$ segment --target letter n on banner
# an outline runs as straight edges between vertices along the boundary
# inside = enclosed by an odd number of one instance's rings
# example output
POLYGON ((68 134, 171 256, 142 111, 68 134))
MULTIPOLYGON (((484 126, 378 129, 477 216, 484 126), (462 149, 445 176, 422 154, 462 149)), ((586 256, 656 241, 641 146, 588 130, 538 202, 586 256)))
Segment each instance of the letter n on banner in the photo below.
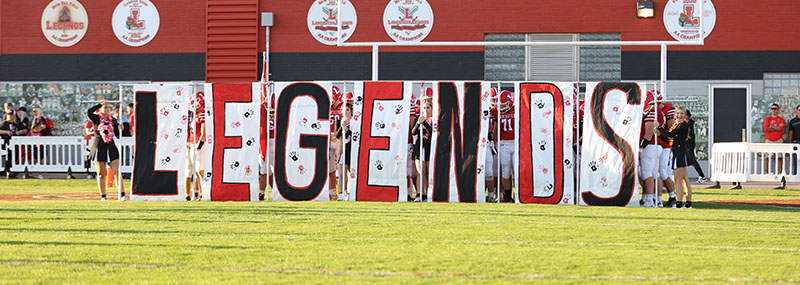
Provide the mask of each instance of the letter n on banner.
POLYGON ((178 201, 183 199, 185 180, 185 165, 188 130, 188 100, 193 91, 190 84, 147 84, 145 85, 134 85, 135 123, 137 130, 135 134, 135 151, 131 195, 131 200, 168 201, 178 201))
POLYGON ((351 120, 351 128, 353 132, 351 144, 351 173, 355 174, 350 180, 351 190, 357 201, 407 201, 407 147, 410 110, 411 86, 412 82, 356 82, 354 90, 354 114, 351 120))
POLYGON ((581 156, 580 189, 579 201, 580 205, 618 206, 638 206, 638 191, 636 175, 636 167, 638 162, 640 130, 643 109, 640 84, 635 83, 602 82, 600 83, 587 83, 587 91, 585 109, 586 117, 583 128, 583 140, 581 156))
POLYGON ((303 82, 295 83, 275 83, 276 96, 275 171, 275 184, 273 190, 273 201, 328 201, 328 157, 330 129, 330 95, 327 90, 331 90, 332 86, 330 82, 309 83, 303 82))
POLYGON ((520 155, 515 167, 515 176, 518 192, 518 202, 523 203, 558 204, 574 204, 575 185, 574 180, 574 156, 572 146, 573 136, 572 125, 575 100, 573 96, 574 82, 564 83, 518 83, 515 102, 520 102, 515 105, 515 113, 521 116, 515 122, 515 136, 518 140, 516 153, 520 155))
POLYGON ((206 126, 206 165, 211 165, 211 169, 205 169, 204 186, 204 200, 219 201, 257 201, 258 197, 259 132, 260 112, 260 85, 256 83, 234 83, 230 84, 205 84, 206 126))
POLYGON ((485 162, 488 130, 490 85, 483 82, 438 82, 434 87, 433 109, 435 117, 431 156, 432 162, 430 179, 433 186, 433 202, 485 202, 485 162))

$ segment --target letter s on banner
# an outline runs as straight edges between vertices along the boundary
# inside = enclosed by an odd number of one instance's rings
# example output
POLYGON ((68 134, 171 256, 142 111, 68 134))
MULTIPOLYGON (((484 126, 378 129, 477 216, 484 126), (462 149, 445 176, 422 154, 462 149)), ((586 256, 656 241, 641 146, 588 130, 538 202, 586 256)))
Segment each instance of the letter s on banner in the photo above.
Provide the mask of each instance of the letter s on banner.
POLYGON ((131 195, 131 200, 168 201, 176 201, 184 199, 181 194, 185 183, 185 167, 188 119, 188 99, 192 91, 190 84, 143 84, 134 86, 135 117, 137 130, 135 134, 135 151, 131 195))
POLYGON ((518 145, 519 162, 516 167, 515 174, 519 191, 519 202, 524 203, 557 204, 572 204, 575 189, 573 180, 572 165, 574 160, 572 146, 572 116, 574 105, 573 97, 574 83, 570 82, 563 83, 520 83, 516 89, 520 90, 514 102, 519 102, 515 107, 520 117, 516 122, 515 130, 519 133, 514 137, 519 139, 518 145))
POLYGON ((586 113, 587 117, 584 122, 583 141, 581 157, 580 204, 585 205, 618 206, 638 206, 638 189, 636 185, 636 166, 638 162, 638 145, 642 115, 642 95, 640 84, 634 83, 603 82, 601 83, 588 83, 586 90, 592 90, 587 96, 586 113))
POLYGON ((258 197, 258 155, 252 155, 258 153, 259 115, 258 109, 260 101, 257 84, 247 83, 234 83, 230 84, 216 84, 206 85, 206 109, 210 105, 214 108, 207 112, 206 123, 208 132, 207 141, 212 137, 211 142, 204 146, 211 150, 210 160, 212 167, 211 172, 206 174, 206 179, 211 175, 210 200, 215 201, 256 201, 258 197))
POLYGON ((330 130, 329 125, 330 105, 330 96, 327 90, 331 90, 332 86, 331 82, 307 83, 299 82, 295 83, 275 83, 276 100, 275 180, 276 185, 273 189, 273 201, 328 201, 328 155, 330 130))

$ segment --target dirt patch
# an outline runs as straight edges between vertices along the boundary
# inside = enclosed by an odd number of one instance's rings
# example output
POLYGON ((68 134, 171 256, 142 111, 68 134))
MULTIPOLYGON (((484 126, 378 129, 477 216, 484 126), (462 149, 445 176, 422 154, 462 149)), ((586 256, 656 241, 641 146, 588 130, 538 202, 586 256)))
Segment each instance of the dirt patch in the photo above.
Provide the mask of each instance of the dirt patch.
POLYGON ((725 203, 736 204, 761 205, 765 205, 787 207, 795 207, 800 208, 800 199, 763 199, 759 200, 714 200, 704 201, 707 202, 725 203))
MULTIPOLYGON (((60 193, 56 194, 0 194, 0 201, 23 201, 46 200, 56 201, 61 200, 61 201, 68 200, 99 200, 100 198, 98 193, 60 193)), ((117 198, 116 192, 115 194, 108 193, 108 200, 116 200, 117 198)))

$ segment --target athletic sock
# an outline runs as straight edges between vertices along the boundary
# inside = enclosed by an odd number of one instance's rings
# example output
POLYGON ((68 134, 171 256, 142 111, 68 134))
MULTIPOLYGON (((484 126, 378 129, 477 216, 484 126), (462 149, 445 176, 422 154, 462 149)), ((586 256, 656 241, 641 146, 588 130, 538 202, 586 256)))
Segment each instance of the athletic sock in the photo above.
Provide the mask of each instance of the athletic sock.
POLYGON ((259 190, 259 194, 264 195, 265 194, 265 190, 259 190))
POLYGON ((676 195, 674 191, 672 192, 667 193, 669 194, 669 198, 676 198, 676 195))

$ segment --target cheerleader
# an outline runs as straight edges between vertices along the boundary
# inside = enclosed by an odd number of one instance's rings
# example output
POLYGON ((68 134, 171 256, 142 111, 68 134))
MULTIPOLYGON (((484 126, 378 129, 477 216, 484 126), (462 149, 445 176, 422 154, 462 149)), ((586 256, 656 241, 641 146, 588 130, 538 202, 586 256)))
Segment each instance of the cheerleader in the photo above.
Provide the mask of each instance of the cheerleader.
POLYGON ((687 139, 689 136, 689 125, 687 121, 686 109, 682 107, 678 107, 675 113, 676 122, 667 130, 662 127, 658 127, 659 132, 669 137, 672 142, 671 148, 673 155, 671 166, 674 171, 674 175, 677 192, 677 202, 674 208, 692 208, 691 202, 692 198, 692 192, 691 185, 688 179, 688 175, 686 167, 694 164, 692 157, 689 153, 687 139), (682 203, 684 192, 687 196, 686 203, 682 203))
MULTIPOLYGON (((113 173, 119 173, 119 151, 113 139, 120 136, 119 125, 117 120, 111 116, 111 106, 103 99, 101 103, 90 108, 87 113, 94 126, 94 137, 90 151, 90 156, 94 162, 97 173, 97 181, 102 200, 106 201, 106 178, 108 165, 112 169, 113 173)), ((125 200, 124 186, 120 183, 122 188, 123 186, 119 199, 121 201, 125 200)))

